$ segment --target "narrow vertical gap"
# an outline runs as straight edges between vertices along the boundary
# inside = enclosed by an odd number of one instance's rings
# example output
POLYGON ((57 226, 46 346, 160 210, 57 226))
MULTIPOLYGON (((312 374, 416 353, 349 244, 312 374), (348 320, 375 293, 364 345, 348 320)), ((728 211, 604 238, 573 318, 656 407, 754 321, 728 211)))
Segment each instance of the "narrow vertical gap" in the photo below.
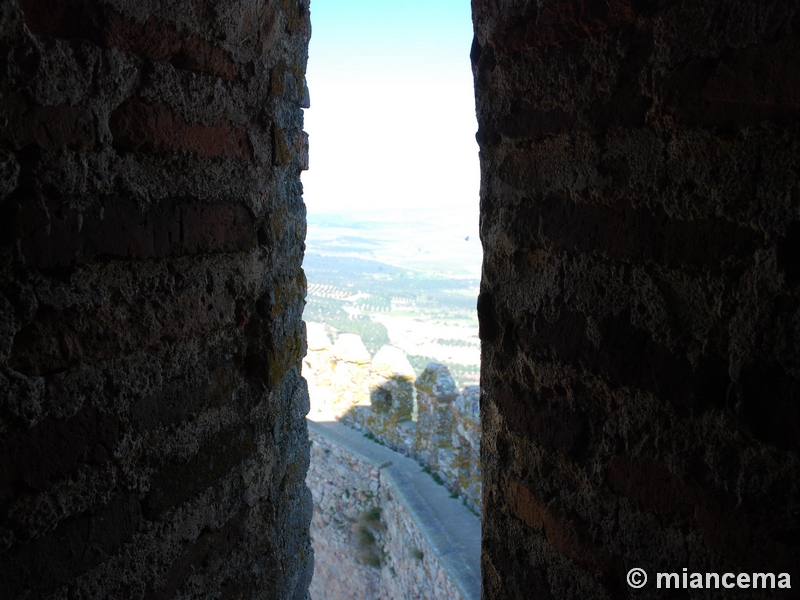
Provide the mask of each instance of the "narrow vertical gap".
POLYGON ((481 499, 479 396, 480 346, 476 308, 482 257, 478 228, 479 171, 473 86, 469 54, 473 36, 469 1, 385 2, 317 0, 312 6, 312 28, 307 77, 311 105, 305 112, 305 129, 309 136, 309 170, 302 175, 308 222, 304 268, 309 286, 304 314, 309 348, 303 367, 310 394, 311 467, 307 481, 316 503, 311 537, 316 552, 312 597, 428 597, 440 569, 456 597, 479 596, 480 509, 481 499), (462 542, 468 556, 456 560, 426 541, 425 531, 442 520, 462 542), (411 489, 396 489, 390 470, 407 468, 411 489), (430 507, 425 516, 411 512, 408 493, 430 507), (337 595, 343 573, 349 584, 337 595))

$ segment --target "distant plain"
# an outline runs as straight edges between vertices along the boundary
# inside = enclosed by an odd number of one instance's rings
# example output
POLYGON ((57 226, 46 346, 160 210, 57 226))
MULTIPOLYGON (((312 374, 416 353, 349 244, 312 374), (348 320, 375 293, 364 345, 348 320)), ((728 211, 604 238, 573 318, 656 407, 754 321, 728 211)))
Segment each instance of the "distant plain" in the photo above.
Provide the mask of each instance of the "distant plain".
POLYGON ((304 320, 323 323, 333 341, 340 332, 359 334, 372 355, 384 344, 396 345, 405 351, 418 374, 432 361, 447 364, 459 387, 478 383, 480 354, 475 307, 479 283, 482 252, 478 237, 477 210, 473 212, 430 209, 407 211, 363 211, 332 214, 309 214, 304 267, 309 285, 304 320))

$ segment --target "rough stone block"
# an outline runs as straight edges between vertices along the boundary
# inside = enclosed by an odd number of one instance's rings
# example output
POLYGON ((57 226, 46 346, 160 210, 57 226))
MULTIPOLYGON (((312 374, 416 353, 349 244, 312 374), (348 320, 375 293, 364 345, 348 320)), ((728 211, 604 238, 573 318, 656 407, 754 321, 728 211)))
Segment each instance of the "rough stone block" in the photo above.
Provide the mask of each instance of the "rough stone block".
POLYGON ((108 504, 62 522, 53 532, 13 550, 0 561, 0 589, 6 598, 15 598, 33 595, 39 597, 55 590, 66 582, 96 566, 115 553, 139 531, 141 522, 141 509, 136 494, 121 492, 108 504))
POLYGON ((744 261, 751 257, 764 239, 750 228, 738 226, 722 218, 697 219, 688 221, 669 218, 662 210, 637 209, 623 204, 611 205, 581 205, 562 198, 552 197, 543 202, 532 204, 517 213, 515 221, 521 229, 517 232, 511 229, 521 248, 535 240, 542 244, 552 244, 568 251, 600 254, 613 260, 640 263, 653 263, 701 269, 708 269, 722 262, 744 261), (537 224, 537 236, 532 240, 528 228, 532 222, 537 224))
POLYGON ((119 418, 112 414, 105 413, 93 408, 88 408, 67 419, 46 419, 27 431, 10 432, 5 434, 0 442, 0 502, 12 498, 22 489, 28 493, 48 490, 58 481, 75 473, 84 465, 95 465, 102 464, 111 459, 120 435, 119 418))
POLYGON ((781 122, 800 118, 800 88, 794 75, 800 68, 800 46, 796 40, 773 44, 767 44, 741 50, 723 58, 697 58, 681 69, 669 74, 665 79, 662 92, 665 97, 664 110, 679 127, 744 127, 763 121, 781 122))
POLYGON ((143 210, 134 202, 115 196, 90 198, 86 206, 78 208, 63 200, 47 200, 39 202, 29 198, 9 208, 13 236, 26 264, 36 268, 47 268, 87 263, 96 258, 144 259, 204 253, 245 252, 253 249, 258 242, 252 213, 243 204, 221 205, 207 205, 166 201, 143 210))
POLYGON ((208 125, 188 122, 165 106, 160 104, 148 105, 136 100, 128 100, 116 109, 110 116, 110 129, 113 136, 115 147, 121 150, 159 154, 174 151, 186 151, 203 158, 211 158, 223 155, 231 156, 240 160, 250 160, 252 153, 245 128, 219 120, 215 125, 208 125))
POLYGON ((117 49, 124 52, 131 52, 146 58, 171 62, 180 68, 204 72, 231 79, 235 73, 235 66, 222 50, 200 37, 182 32, 176 27, 155 17, 149 17, 143 23, 127 18, 106 4, 93 0, 22 0, 20 4, 25 16, 25 22, 31 30, 38 34, 67 39, 84 38, 104 47, 117 49))
POLYGON ((519 390, 509 390, 498 397, 498 406, 509 424, 509 431, 524 436, 550 450, 578 459, 586 448, 589 441, 590 430, 587 417, 581 411, 570 408, 564 398, 554 398, 552 390, 544 388, 535 393, 519 390))
POLYGON ((224 430, 203 445, 188 462, 167 462, 151 479, 150 490, 143 500, 143 510, 145 517, 151 520, 157 519, 162 512, 178 505, 214 483, 229 472, 232 468, 250 455, 255 445, 253 429, 247 426, 224 430))
POLYGON ((93 148, 96 142, 95 127, 95 120, 90 109, 85 107, 64 105, 52 106, 39 106, 31 105, 19 96, 0 103, 0 112, 7 121, 7 125, 0 130, 0 140, 16 150, 22 150, 34 144, 43 150, 58 150, 66 148, 79 152, 85 152, 93 148))
MULTIPOLYGON (((494 15, 490 18, 500 22, 493 28, 491 43, 507 52, 516 52, 540 46, 556 45, 590 36, 634 23, 640 13, 666 5, 671 0, 660 0, 649 2, 638 2, 634 0, 569 0, 562 2, 555 2, 544 5, 532 5, 521 9, 501 11, 512 14, 504 20, 498 15, 494 15)), ((480 15, 481 7, 475 11, 480 15)))
POLYGON ((581 531, 587 529, 585 522, 575 515, 566 515, 552 502, 548 502, 521 484, 510 479, 504 479, 502 486, 506 501, 511 511, 530 528, 545 535, 549 544, 557 551, 591 570, 601 577, 607 577, 612 574, 614 560, 610 552, 601 545, 596 545, 581 531))

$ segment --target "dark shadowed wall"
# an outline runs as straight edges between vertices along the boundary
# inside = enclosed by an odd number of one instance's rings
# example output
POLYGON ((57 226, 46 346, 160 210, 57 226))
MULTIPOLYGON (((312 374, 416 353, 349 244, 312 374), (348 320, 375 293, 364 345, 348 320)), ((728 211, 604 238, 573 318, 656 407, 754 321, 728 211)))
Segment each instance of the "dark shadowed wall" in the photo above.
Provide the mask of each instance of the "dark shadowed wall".
POLYGON ((800 10, 796 1, 694 0, 472 0, 476 35, 473 51, 482 167, 481 232, 485 253, 479 309, 482 342, 484 510, 483 586, 486 599, 668 597, 652 585, 633 593, 624 581, 628 569, 641 566, 653 579, 656 571, 790 572, 794 590, 800 585, 800 459, 800 78, 800 10))
POLYGON ((4 0, 0 1, 0 557, 0 598, 305 598, 313 562, 308 533, 312 502, 303 482, 308 463, 307 392, 299 372, 305 336, 301 318, 305 287, 301 264, 306 223, 298 174, 308 161, 300 107, 306 103, 304 72, 310 28, 307 0, 4 0))

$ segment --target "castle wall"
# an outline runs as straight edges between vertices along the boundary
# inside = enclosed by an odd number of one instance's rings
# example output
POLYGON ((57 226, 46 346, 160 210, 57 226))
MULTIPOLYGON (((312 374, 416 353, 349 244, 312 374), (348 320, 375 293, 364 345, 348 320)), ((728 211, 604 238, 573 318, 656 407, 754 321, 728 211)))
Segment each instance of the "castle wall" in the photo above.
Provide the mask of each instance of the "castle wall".
POLYGON ((306 481, 312 493, 314 512, 311 527, 312 542, 315 553, 315 568, 310 591, 312 600, 343 600, 348 598, 377 599, 381 581, 380 565, 383 560, 383 524, 380 497, 380 466, 353 453, 318 432, 310 431, 311 459, 306 481))
POLYGON ((384 345, 372 359, 357 334, 342 335, 333 347, 319 324, 309 323, 309 349, 303 363, 303 374, 309 383, 311 394, 311 418, 337 420, 365 433, 380 443, 417 460, 475 511, 480 511, 481 501, 480 428, 479 410, 480 386, 468 386, 459 392, 446 365, 431 363, 417 379, 402 349, 384 345))
POLYGON ((442 563, 441 553, 426 537, 402 495, 398 493, 390 481, 381 486, 381 508, 385 521, 384 548, 386 559, 381 569, 381 585, 379 599, 398 600, 416 599, 423 600, 469 600, 470 596, 465 594, 442 563))
POLYGON ((315 554, 315 569, 310 591, 312 600, 382 599, 389 600, 430 599, 435 600, 457 600, 474 597, 464 593, 456 582, 454 574, 442 564, 441 548, 432 543, 426 530, 394 477, 387 472, 392 461, 381 463, 351 449, 325 432, 325 427, 317 426, 310 430, 311 445, 311 461, 307 479, 314 501, 314 516, 310 527, 315 554))
MULTIPOLYGON (((453 493, 457 494, 470 509, 477 513, 481 511, 481 481, 480 447, 481 431, 479 416, 479 403, 480 391, 478 386, 469 386, 452 398, 446 398, 441 402, 446 406, 440 407, 439 396, 432 394, 422 397, 423 404, 428 403, 430 418, 425 419, 425 411, 421 422, 405 421, 397 422, 391 415, 378 413, 370 406, 355 406, 341 418, 342 422, 372 438, 376 441, 416 460, 453 493)), ((441 364, 437 368, 447 370, 441 364)))
POLYGON ((308 2, 249 0, 162 2, 119 0, 1 0, 0 11, 0 375, 0 598, 305 598, 313 564, 308 532, 312 501, 303 481, 308 464, 307 391, 299 374, 305 335, 301 317, 306 284, 300 267, 306 223, 298 174, 308 163, 301 107, 307 103, 304 74, 310 28, 308 2))
MULTIPOLYGON (((476 37, 472 51, 481 152, 481 236, 485 253, 478 309, 482 344, 483 592, 485 598, 619 598, 630 593, 625 574, 635 566, 654 572, 791 572, 795 588, 800 577, 797 537, 800 500, 796 479, 800 466, 800 295, 797 254, 800 243, 800 217, 798 213, 800 10, 795 2, 668 0, 554 1, 472 0, 476 37)), ((661 597, 652 583, 635 597, 661 597)))

